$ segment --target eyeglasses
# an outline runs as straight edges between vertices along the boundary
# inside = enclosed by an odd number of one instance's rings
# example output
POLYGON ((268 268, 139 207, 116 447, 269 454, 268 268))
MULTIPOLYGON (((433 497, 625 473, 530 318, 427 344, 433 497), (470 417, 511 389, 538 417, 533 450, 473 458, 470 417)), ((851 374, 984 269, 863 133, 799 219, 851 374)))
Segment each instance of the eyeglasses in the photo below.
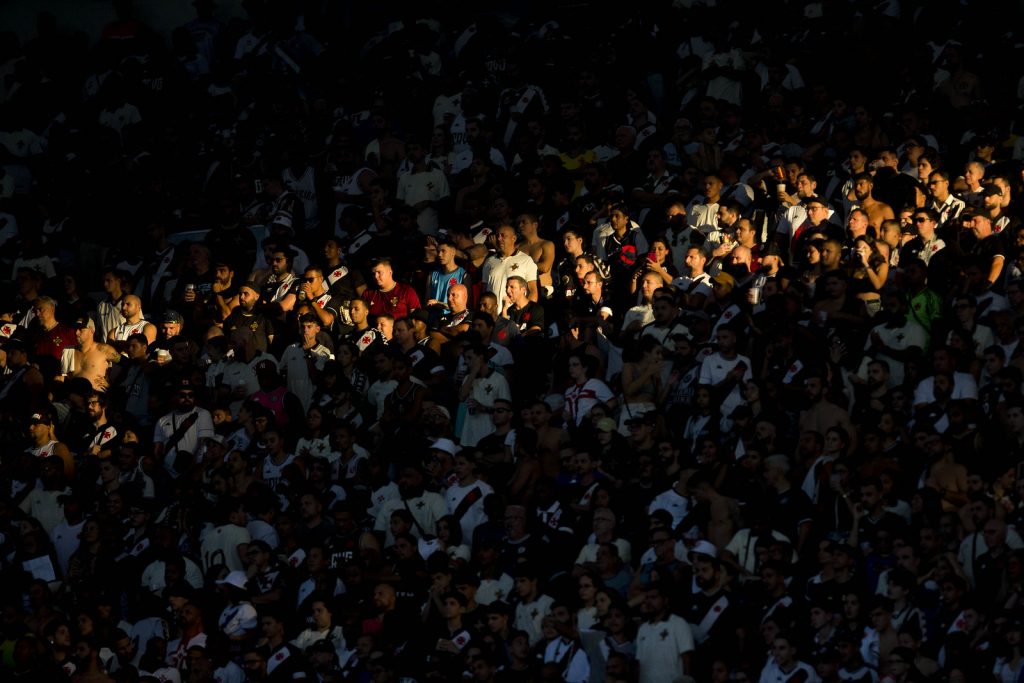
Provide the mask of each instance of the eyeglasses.
POLYGON ((314 283, 318 280, 317 279, 316 277, 306 277, 305 279, 304 277, 304 282, 309 283, 314 283))
POLYGON ((930 220, 929 218, 925 217, 916 217, 912 220, 916 223, 920 223, 929 222, 930 220))
POLYGON ((194 398, 195 394, 194 392, 190 391, 180 391, 177 395, 181 398, 194 398))
POLYGON ((505 408, 493 408, 491 413, 507 413, 512 412, 511 409, 505 408))

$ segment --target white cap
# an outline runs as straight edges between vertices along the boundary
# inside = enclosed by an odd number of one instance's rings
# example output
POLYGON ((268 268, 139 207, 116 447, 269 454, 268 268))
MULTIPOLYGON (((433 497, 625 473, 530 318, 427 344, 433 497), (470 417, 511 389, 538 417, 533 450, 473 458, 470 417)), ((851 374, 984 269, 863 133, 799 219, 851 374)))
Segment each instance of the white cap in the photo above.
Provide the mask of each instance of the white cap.
POLYGON ((170 667, 164 667, 152 672, 151 676, 152 676, 162 683, 181 683, 181 678, 180 673, 176 668, 170 667))
POLYGON ((214 582, 218 585, 230 585, 245 590, 248 578, 245 572, 241 570, 233 570, 224 579, 214 582))
POLYGON ((689 552, 691 559, 694 554, 699 554, 711 557, 712 558, 717 558, 717 549, 715 545, 705 540, 701 540, 696 542, 689 552))
POLYGON ((429 447, 432 449, 440 450, 454 457, 459 449, 452 440, 445 438, 439 438, 429 447))
POLYGON ((445 550, 451 560, 460 560, 467 563, 471 560, 470 553, 468 547, 464 545, 458 546, 450 546, 445 550))

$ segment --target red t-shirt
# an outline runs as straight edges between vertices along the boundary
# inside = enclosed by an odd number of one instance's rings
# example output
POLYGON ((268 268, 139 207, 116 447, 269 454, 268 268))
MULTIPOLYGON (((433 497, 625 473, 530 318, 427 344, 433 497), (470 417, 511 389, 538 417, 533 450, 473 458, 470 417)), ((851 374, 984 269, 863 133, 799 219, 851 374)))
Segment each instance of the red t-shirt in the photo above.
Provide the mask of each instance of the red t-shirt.
POLYGON ((420 301, 414 289, 403 283, 397 283, 393 289, 386 293, 376 290, 365 289, 362 296, 369 306, 370 314, 375 315, 387 314, 393 316, 396 320, 408 316, 412 311, 421 307, 420 301))
POLYGON ((36 337, 35 350, 36 355, 47 355, 61 361, 64 349, 76 347, 76 337, 74 329, 66 325, 59 323, 48 331, 39 330, 36 337))

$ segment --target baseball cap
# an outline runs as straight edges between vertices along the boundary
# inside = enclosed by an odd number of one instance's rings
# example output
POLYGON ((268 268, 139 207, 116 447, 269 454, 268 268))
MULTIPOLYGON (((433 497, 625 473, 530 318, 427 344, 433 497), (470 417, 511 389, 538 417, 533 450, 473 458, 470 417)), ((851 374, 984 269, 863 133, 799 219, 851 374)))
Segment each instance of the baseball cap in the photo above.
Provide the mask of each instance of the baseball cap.
POLYGON ((981 194, 986 197, 991 196, 1002 196, 1002 192, 1001 188, 993 183, 992 183, 985 186, 982 191, 981 194))
POLYGON ((513 609, 509 603, 503 600, 499 599, 485 605, 484 613, 488 615, 493 614, 508 616, 513 615, 513 609))
POLYGON ((85 315, 77 316, 71 325, 75 328, 78 329, 92 328, 92 322, 89 317, 85 315))
POLYGON ((245 590, 248 578, 245 572, 241 570, 233 570, 223 579, 214 582, 218 585, 228 585, 245 590))
POLYGON ((270 371, 275 372, 277 371, 277 366, 273 361, 269 359, 265 359, 257 363, 254 367, 254 371, 258 373, 261 372, 266 372, 270 371))
POLYGON ((651 426, 655 426, 657 423, 657 412, 651 411, 641 415, 637 415, 626 420, 626 425, 641 425, 645 424, 651 426))
POLYGON ((161 318, 161 322, 173 324, 184 324, 184 318, 180 313, 172 309, 166 310, 161 318))
POLYGON ((730 274, 723 271, 721 271, 711 279, 716 283, 730 291, 735 287, 735 279, 730 274))
POLYGON ((196 590, 192 585, 185 581, 177 581, 164 589, 164 598, 184 598, 189 601, 196 594, 196 590))
POLYGON ((815 195, 810 196, 805 198, 802 203, 806 207, 812 204, 818 204, 827 208, 828 206, 827 201, 820 197, 815 195))
POLYGON ((711 542, 704 540, 698 540, 690 550, 688 555, 692 561, 693 555, 703 555, 713 559, 717 558, 717 549, 711 542))
POLYGON ((479 587, 481 583, 479 576, 474 571, 464 568, 455 571, 454 575, 450 584, 457 587, 461 585, 470 585, 479 587))
POLYGON ((458 450, 456 445, 452 440, 445 438, 439 438, 429 447, 432 449, 440 450, 454 457, 458 450))
POLYGON ((47 412, 38 412, 32 414, 29 418, 29 424, 42 424, 53 425, 53 417, 47 412))

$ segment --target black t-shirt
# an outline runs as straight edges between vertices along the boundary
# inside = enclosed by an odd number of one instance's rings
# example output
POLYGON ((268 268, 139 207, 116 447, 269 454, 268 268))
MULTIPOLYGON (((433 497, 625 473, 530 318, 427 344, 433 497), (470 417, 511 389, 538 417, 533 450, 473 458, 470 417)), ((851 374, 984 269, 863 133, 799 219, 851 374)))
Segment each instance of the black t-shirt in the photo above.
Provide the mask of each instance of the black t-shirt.
POLYGON ((888 533, 890 539, 903 530, 905 525, 903 519, 894 513, 886 511, 877 519, 873 518, 868 515, 861 517, 859 524, 858 540, 862 547, 866 546, 877 547, 877 535, 882 532, 888 533))
POLYGON ((236 329, 249 329, 254 333, 256 340, 255 347, 262 352, 266 352, 269 345, 268 337, 275 335, 273 321, 259 312, 247 313, 238 305, 225 320, 223 326, 224 331, 228 336, 236 329))
POLYGON ((797 488, 792 488, 782 493, 775 492, 770 494, 768 503, 770 512, 769 517, 773 529, 785 535, 795 545, 798 538, 798 530, 801 524, 813 520, 813 511, 811 503, 805 493, 797 488))
POLYGON ((521 309, 516 305, 511 306, 508 310, 508 318, 519 328, 520 332, 524 333, 529 329, 536 326, 543 330, 545 329, 544 308, 539 304, 529 300, 521 309))
POLYGON ((974 243, 971 249, 971 255, 983 259, 985 269, 990 266, 994 258, 998 256, 1005 257, 1005 247, 1003 242, 996 233, 974 243))
POLYGON ((349 301, 358 297, 357 288, 366 284, 359 270, 340 266, 333 269, 326 265, 323 270, 331 295, 340 301, 349 301))
POLYGON ((421 344, 417 344, 405 354, 412 363, 412 373, 418 379, 424 382, 428 382, 433 374, 437 372, 444 373, 444 365, 439 355, 431 349, 421 344))

